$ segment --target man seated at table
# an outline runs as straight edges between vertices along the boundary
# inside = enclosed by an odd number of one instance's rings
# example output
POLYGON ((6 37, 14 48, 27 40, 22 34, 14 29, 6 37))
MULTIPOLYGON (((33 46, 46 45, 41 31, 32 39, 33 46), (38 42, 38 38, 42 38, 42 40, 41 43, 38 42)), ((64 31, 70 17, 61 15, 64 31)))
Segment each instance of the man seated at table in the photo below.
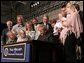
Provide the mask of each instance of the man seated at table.
POLYGON ((42 25, 39 27, 40 35, 38 38, 38 40, 42 41, 53 42, 54 42, 53 34, 49 33, 47 29, 44 25, 42 25))

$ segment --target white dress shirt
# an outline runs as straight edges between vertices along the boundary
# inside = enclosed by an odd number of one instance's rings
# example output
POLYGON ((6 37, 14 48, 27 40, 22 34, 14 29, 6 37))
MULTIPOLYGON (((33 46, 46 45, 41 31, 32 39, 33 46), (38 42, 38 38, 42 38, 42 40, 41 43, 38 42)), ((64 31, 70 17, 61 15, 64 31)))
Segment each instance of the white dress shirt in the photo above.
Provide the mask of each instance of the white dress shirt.
POLYGON ((54 33, 53 31, 54 35, 58 35, 58 29, 62 28, 62 24, 60 20, 58 20, 54 26, 54 33))

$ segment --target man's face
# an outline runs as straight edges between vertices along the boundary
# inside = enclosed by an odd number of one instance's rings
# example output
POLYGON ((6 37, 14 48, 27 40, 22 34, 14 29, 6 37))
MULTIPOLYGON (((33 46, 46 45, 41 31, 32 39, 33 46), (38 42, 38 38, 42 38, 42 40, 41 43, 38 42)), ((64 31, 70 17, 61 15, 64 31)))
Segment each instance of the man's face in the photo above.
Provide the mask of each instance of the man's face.
POLYGON ((12 23, 7 23, 7 27, 11 28, 12 27, 12 23))
POLYGON ((28 30, 31 30, 32 29, 32 25, 30 24, 28 24, 26 25, 28 30))
POLYGON ((23 17, 17 17, 17 21, 20 25, 21 23, 22 25, 23 17))
POLYGON ((40 35, 44 35, 45 33, 45 31, 43 27, 39 27, 39 29, 40 35))
POLYGON ((45 15, 43 18, 43 22, 46 23, 48 22, 48 19, 45 15))
POLYGON ((32 21, 33 24, 36 24, 37 22, 36 18, 35 20, 34 18, 32 21))
POLYGON ((67 12, 66 11, 66 7, 65 7, 61 9, 62 15, 65 16, 67 12))

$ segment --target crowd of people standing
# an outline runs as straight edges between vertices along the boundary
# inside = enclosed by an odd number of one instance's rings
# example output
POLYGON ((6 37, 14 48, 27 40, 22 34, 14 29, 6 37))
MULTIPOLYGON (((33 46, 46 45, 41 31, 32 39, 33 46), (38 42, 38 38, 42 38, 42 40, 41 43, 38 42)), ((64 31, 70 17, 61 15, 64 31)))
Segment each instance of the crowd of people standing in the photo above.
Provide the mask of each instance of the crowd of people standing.
POLYGON ((64 55, 66 62, 76 62, 77 59, 81 59, 83 57, 79 55, 83 55, 83 50, 82 50, 83 46, 82 40, 83 36, 83 19, 81 14, 80 13, 79 5, 77 4, 73 4, 69 2, 69 3, 66 4, 68 5, 63 5, 61 8, 60 12, 57 17, 56 19, 49 21, 49 17, 47 15, 43 15, 42 20, 42 22, 40 23, 38 23, 38 19, 36 18, 32 19, 32 21, 27 21, 25 24, 24 21, 23 15, 17 15, 17 25, 16 23, 13 27, 13 22, 11 20, 7 21, 7 28, 3 30, 1 38, 2 38, 2 41, 3 45, 7 44, 11 44, 16 42, 20 42, 32 40, 37 40, 51 42, 58 42, 63 45, 64 55), (80 53, 81 54, 76 54, 76 53, 80 53), (80 50, 81 50, 81 51, 77 51, 80 50))

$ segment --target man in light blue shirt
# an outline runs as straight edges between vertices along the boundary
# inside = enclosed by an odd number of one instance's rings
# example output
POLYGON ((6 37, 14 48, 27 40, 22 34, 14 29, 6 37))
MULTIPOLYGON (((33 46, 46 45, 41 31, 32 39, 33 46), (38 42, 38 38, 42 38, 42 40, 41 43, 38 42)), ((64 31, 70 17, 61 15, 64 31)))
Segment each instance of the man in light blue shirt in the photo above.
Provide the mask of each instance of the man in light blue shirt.
POLYGON ((19 31, 24 29, 23 20, 23 16, 22 15, 18 15, 17 18, 17 24, 13 26, 12 30, 16 32, 17 35, 19 31))

